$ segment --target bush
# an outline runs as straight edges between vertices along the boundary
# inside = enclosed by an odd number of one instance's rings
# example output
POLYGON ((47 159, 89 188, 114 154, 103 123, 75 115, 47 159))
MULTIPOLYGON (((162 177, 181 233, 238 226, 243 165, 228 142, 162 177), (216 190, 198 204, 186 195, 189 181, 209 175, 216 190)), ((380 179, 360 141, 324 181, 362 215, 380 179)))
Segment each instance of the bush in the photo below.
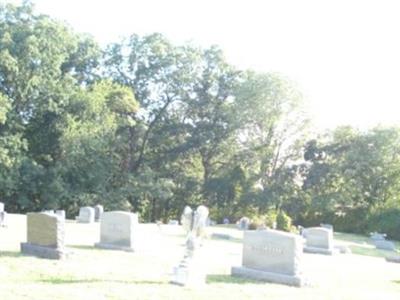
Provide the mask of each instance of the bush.
POLYGON ((393 239, 400 240, 400 208, 384 208, 386 209, 376 211, 371 213, 370 217, 368 219, 367 223, 368 232, 379 232, 387 234, 388 238, 393 239))
POLYGON ((280 230, 290 232, 292 231, 292 221, 290 217, 282 210, 277 214, 276 219, 276 226, 278 230, 280 230))

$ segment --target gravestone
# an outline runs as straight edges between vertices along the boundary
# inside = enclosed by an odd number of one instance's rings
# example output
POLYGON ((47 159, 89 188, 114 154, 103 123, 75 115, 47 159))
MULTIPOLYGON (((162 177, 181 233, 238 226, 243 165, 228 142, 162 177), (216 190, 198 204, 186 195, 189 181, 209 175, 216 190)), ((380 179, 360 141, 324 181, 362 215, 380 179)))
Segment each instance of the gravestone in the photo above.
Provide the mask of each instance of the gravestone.
POLYGON ((322 223, 321 222, 320 227, 329 229, 333 231, 333 225, 329 224, 326 224, 322 223))
POLYGON ((393 255, 386 257, 386 261, 396 263, 400 263, 400 255, 393 255))
POLYGON ((184 257, 178 266, 173 269, 173 278, 171 279, 171 283, 183 286, 194 287, 204 286, 206 279, 206 275, 203 253, 200 248, 201 246, 201 239, 204 234, 204 229, 206 225, 209 212, 207 207, 201 205, 194 211, 190 210, 191 213, 189 215, 189 209, 185 208, 183 215, 190 227, 186 240, 186 247, 184 257))
POLYGON ((112 211, 110 212, 104 212, 101 217, 100 222, 100 242, 95 244, 95 247, 106 249, 117 250, 122 250, 126 251, 133 252, 135 247, 135 242, 134 240, 138 225, 138 215, 133 213, 121 211, 112 211))
POLYGON ((59 216, 65 220, 66 216, 65 210, 57 210, 56 209, 55 214, 59 216))
POLYGON ((182 228, 183 228, 186 235, 190 232, 192 224, 191 225, 192 215, 192 210, 189 206, 185 206, 184 210, 181 216, 181 222, 182 228))
POLYGON ((396 247, 394 243, 390 241, 386 240, 374 240, 373 242, 377 249, 380 249, 394 251, 396 250, 396 247))
POLYGON ((370 233, 370 237, 373 241, 378 240, 385 240, 387 235, 383 233, 372 232, 374 233, 370 233))
POLYGON ((64 242, 65 236, 65 220, 54 214, 44 213, 27 213, 27 243, 21 243, 21 252, 25 254, 36 256, 43 258, 56 259, 62 259, 67 257, 67 253, 64 242))
POLYGON ((303 241, 300 236, 293 234, 275 230, 262 230, 258 231, 244 231, 243 247, 242 266, 238 267, 232 267, 231 272, 232 276, 236 276, 277 283, 295 286, 302 286, 306 283, 302 273, 303 241))
POLYGON ((94 208, 90 207, 81 207, 79 211, 79 216, 76 217, 77 222, 80 223, 93 223, 94 221, 95 216, 95 212, 94 208))
POLYGON ((104 210, 103 206, 101 205, 97 205, 94 207, 95 213, 95 222, 99 222, 102 214, 103 214, 104 210))
POLYGON ((302 235, 306 240, 305 246, 304 248, 304 252, 311 253, 331 255, 334 253, 333 240, 333 234, 332 230, 326 228, 318 227, 314 227, 310 228, 307 228, 302 231, 302 235))
POLYGON ((4 203, 0 202, 0 226, 2 227, 6 226, 6 220, 7 214, 4 210, 4 203))
POLYGON ((239 221, 239 229, 243 230, 247 230, 249 229, 250 219, 246 217, 242 217, 239 221))

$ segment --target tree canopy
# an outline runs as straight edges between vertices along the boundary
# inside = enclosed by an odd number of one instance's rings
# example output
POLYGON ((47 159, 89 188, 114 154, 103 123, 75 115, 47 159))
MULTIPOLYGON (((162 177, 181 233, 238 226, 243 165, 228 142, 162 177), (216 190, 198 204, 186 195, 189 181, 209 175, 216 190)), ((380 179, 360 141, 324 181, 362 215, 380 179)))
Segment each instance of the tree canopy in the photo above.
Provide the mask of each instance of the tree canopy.
POLYGON ((312 225, 330 221, 343 230, 362 232, 383 229, 393 236, 399 237, 391 224, 399 225, 400 159, 398 151, 400 144, 400 129, 379 127, 363 132, 350 127, 342 127, 317 136, 311 134, 302 94, 295 84, 281 74, 241 70, 229 63, 217 46, 202 48, 190 44, 176 45, 160 34, 141 36, 134 34, 102 49, 92 37, 74 32, 70 27, 47 16, 34 13, 33 5, 26 1, 22 6, 0 5, 0 198, 11 212, 25 212, 46 209, 65 209, 71 216, 83 205, 103 204, 108 209, 125 209, 139 212, 144 222, 178 217, 185 205, 204 204, 210 206, 211 216, 219 221, 226 217, 237 220, 244 215, 259 216, 274 210, 280 212, 279 216, 290 216, 296 224, 312 225))

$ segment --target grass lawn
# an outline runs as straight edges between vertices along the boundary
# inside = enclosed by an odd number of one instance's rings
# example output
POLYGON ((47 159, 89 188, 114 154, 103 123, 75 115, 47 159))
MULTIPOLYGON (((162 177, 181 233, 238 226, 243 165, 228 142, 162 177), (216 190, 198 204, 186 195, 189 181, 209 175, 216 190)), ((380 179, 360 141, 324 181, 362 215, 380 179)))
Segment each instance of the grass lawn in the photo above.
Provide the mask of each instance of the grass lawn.
MULTIPOLYGON (((11 300, 29 299, 48 300, 81 299, 89 300, 116 299, 120 300, 137 299, 265 299, 273 300, 282 299, 310 300, 315 299, 333 300, 400 299, 400 264, 388 263, 381 257, 373 257, 353 254, 329 256, 308 254, 304 255, 304 273, 313 285, 305 288, 297 288, 236 278, 229 276, 231 266, 241 264, 241 244, 242 232, 233 228, 215 227, 208 229, 215 233, 229 234, 233 238, 228 240, 213 238, 206 240, 202 251, 205 257, 204 265, 207 269, 207 282, 205 286, 194 290, 169 284, 172 268, 182 259, 184 237, 180 227, 163 225, 160 231, 155 224, 141 224, 137 239, 138 249, 133 253, 94 249, 93 244, 99 240, 99 224, 79 224, 68 222, 66 228, 66 239, 68 247, 73 253, 69 259, 62 261, 56 261, 24 256, 19 253, 19 243, 25 240, 26 224, 25 216, 12 215, 8 228, 0 228, 0 300, 11 300)), ((335 238, 352 247, 358 247, 371 251, 366 240, 358 236, 336 234, 335 238)))

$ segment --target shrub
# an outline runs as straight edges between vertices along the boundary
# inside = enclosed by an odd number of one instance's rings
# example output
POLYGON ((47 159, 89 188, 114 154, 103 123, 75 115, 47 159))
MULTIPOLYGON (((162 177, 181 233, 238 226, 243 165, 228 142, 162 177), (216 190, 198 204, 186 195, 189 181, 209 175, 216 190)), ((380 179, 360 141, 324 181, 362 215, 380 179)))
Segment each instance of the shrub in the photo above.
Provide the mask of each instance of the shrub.
POLYGON ((292 221, 290 217, 282 210, 280 210, 276 217, 276 226, 278 230, 280 230, 290 232, 292 231, 292 221))
POLYGON ((383 233, 387 233, 388 238, 393 239, 400 240, 400 208, 386 208, 385 209, 372 212, 370 217, 368 218, 368 222, 367 227, 369 232, 374 232, 374 231, 383 233))

